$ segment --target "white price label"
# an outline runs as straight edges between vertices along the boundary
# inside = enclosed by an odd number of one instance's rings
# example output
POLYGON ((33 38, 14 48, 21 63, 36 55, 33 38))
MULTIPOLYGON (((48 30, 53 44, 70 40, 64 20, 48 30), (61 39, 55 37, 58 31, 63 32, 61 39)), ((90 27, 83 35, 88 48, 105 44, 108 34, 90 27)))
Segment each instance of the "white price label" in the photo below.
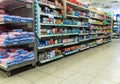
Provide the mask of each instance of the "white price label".
POLYGON ((49 18, 54 18, 54 15, 49 15, 49 18))
POLYGON ((50 7, 55 9, 56 7, 54 5, 50 5, 50 7))

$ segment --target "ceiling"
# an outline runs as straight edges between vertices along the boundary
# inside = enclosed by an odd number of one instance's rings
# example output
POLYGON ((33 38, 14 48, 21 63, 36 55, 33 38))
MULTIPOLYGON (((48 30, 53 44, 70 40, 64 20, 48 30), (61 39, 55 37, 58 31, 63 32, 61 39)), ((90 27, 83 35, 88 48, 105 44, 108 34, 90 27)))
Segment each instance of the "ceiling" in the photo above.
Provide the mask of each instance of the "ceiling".
POLYGON ((120 14, 120 0, 78 0, 81 2, 85 2, 83 3, 87 2, 91 2, 91 5, 94 7, 98 8, 102 8, 102 10, 114 13, 115 14, 120 14))

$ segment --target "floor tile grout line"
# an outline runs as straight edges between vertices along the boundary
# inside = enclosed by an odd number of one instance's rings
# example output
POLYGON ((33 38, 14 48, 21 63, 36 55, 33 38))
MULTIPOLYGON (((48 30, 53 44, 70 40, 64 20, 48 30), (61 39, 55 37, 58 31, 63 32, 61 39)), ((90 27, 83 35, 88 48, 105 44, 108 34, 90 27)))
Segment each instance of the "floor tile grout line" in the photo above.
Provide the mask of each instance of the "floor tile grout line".
POLYGON ((104 69, 113 61, 109 62, 101 71, 100 69, 100 72, 95 75, 90 81, 88 84, 90 84, 101 72, 105 70, 104 69))
MULTIPOLYGON (((63 79, 66 80, 70 77, 74 75, 76 72, 75 72, 69 76, 68 77, 68 78, 63 79)), ((77 84, 79 83, 74 82, 77 84)))

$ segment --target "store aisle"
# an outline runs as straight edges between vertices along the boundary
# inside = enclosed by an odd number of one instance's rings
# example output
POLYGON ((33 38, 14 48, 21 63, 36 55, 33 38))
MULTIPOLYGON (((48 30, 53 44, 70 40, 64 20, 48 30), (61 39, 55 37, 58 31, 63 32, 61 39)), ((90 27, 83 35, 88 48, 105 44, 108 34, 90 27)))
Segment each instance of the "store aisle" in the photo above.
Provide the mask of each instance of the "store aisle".
POLYGON ((9 78, 2 72, 0 70, 0 84, 120 84, 120 40, 115 40, 110 43, 94 48, 81 52, 65 58, 50 63, 40 67, 37 67, 34 69, 17 74, 9 78))

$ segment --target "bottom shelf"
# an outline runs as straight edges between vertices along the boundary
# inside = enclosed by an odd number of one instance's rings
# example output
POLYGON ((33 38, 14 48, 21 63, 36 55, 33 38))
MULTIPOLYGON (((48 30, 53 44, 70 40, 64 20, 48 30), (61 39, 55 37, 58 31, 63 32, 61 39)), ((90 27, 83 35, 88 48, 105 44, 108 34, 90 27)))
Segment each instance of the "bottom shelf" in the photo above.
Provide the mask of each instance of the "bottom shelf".
POLYGON ((109 41, 105 41, 104 43, 112 42, 111 41, 110 39, 109 41))
POLYGON ((53 58, 45 60, 39 60, 39 63, 43 64, 44 63, 45 63, 56 60, 57 59, 64 57, 68 55, 76 53, 80 51, 81 51, 95 47, 102 45, 111 41, 107 41, 105 42, 96 44, 95 42, 95 44, 90 46, 89 44, 87 47, 86 47, 78 49, 77 47, 77 49, 63 54, 64 55, 57 56, 53 58))
POLYGON ((80 50, 76 50, 66 53, 65 54, 65 55, 69 55, 77 52, 80 50))
POLYGON ((61 56, 57 56, 53 58, 45 60, 40 61, 41 64, 49 62, 63 57, 63 55, 59 55, 61 56))
MULTIPOLYGON (((64 49, 63 50, 58 49, 57 51, 59 51, 60 52, 61 51, 61 53, 63 53, 63 55, 57 56, 55 58, 53 53, 53 58, 50 59, 46 59, 50 57, 49 54, 48 55, 46 55, 47 54, 46 51, 43 52, 39 55, 39 60, 38 60, 40 64, 46 63, 51 61, 53 61, 58 59, 74 53, 73 54, 83 50, 82 51, 87 49, 89 49, 94 47, 96 47, 104 44, 110 42, 111 40, 110 41, 107 40, 108 41, 102 42, 97 44, 97 43, 91 43, 90 44, 88 43, 86 44, 85 48, 84 45, 83 46, 81 45, 81 46, 77 46, 76 45, 72 47, 72 49, 71 49, 71 47, 69 47, 68 48, 67 47, 64 49), (69 52, 64 52, 69 50, 69 52), (40 60, 40 58, 42 59, 40 60), (45 58, 46 60, 44 60, 45 58), (46 56, 49 56, 49 57, 46 56), (70 51, 70 50, 72 50, 70 51), (45 52, 45 53, 44 52, 45 52)), ((54 52, 55 50, 52 50, 47 53, 51 53, 54 52)), ((50 54, 51 56, 52 57, 52 55, 50 54)))
POLYGON ((91 48, 96 47, 98 45, 96 44, 91 46, 89 47, 91 48))
POLYGON ((105 42, 100 42, 102 43, 97 43, 97 45, 100 45, 104 43, 105 42))
POLYGON ((90 48, 89 45, 88 47, 80 49, 80 51, 82 51, 90 48))
POLYGON ((18 64, 14 64, 9 66, 7 66, 0 64, 0 68, 8 72, 15 69, 25 66, 30 65, 30 64, 35 65, 35 60, 29 60, 18 64))

